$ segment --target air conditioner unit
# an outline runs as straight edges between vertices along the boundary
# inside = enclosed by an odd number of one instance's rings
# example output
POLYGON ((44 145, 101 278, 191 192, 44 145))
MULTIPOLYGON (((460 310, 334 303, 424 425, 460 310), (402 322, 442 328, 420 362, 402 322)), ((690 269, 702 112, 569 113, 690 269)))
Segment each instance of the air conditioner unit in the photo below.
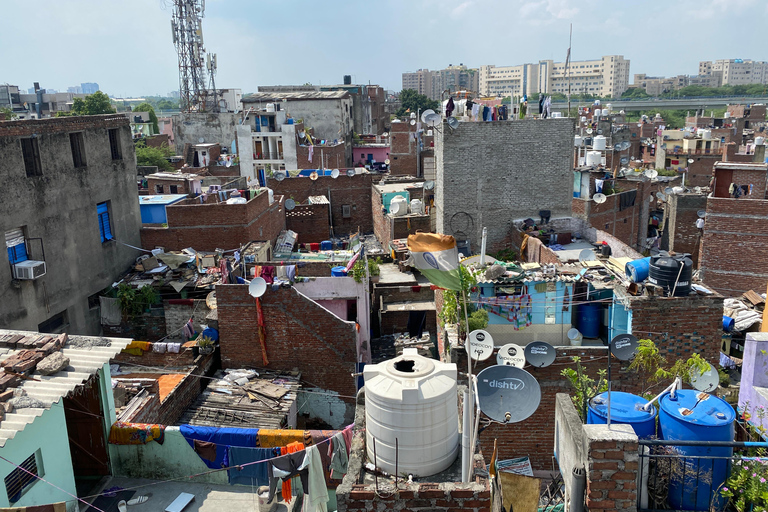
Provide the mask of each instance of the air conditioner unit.
POLYGON ((33 280, 43 276, 46 274, 46 266, 44 261, 27 260, 13 265, 14 279, 25 280, 33 280))

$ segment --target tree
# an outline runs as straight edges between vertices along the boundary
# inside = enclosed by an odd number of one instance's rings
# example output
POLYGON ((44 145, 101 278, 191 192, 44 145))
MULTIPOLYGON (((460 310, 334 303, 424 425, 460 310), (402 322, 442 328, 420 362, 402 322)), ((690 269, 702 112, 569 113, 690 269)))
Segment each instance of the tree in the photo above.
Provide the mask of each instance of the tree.
POLYGON ((179 105, 178 101, 174 100, 167 99, 163 98, 157 102, 157 106, 158 110, 162 111, 173 110, 179 110, 179 105))
POLYGON ((409 112, 417 113, 429 109, 437 111, 440 109, 440 104, 438 101, 429 99, 427 96, 420 94, 416 91, 411 89, 405 89, 401 91, 399 98, 401 102, 401 108, 396 112, 397 117, 403 117, 409 112))
POLYGON ((153 134, 159 134, 158 118, 153 107, 148 102, 144 102, 135 106, 133 109, 134 112, 148 112, 149 114, 150 121, 152 124, 152 128, 153 134))
POLYGON ((6 107, 0 107, 0 114, 5 114, 5 120, 11 120, 16 118, 17 117, 11 109, 6 107))
POLYGON ((115 109, 111 104, 109 97, 101 91, 97 91, 96 93, 86 96, 85 99, 78 98, 74 98, 70 115, 93 115, 115 113, 115 109))
POLYGON ((623 92, 620 98, 625 99, 642 98, 646 98, 650 97, 644 89, 637 87, 635 88, 630 88, 623 92))
POLYGON ((165 144, 159 148, 147 146, 145 140, 138 140, 135 145, 135 151, 138 166, 156 166, 160 170, 172 171, 173 167, 167 159, 167 157, 172 156, 173 152, 167 144, 165 144))

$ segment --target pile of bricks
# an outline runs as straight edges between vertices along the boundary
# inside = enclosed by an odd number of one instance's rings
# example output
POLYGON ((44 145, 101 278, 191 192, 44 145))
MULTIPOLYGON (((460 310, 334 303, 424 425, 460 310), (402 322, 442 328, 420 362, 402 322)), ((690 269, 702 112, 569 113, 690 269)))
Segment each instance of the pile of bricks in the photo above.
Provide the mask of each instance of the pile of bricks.
POLYGON ((0 336, 0 346, 17 349, 22 349, 0 363, 0 365, 5 371, 22 374, 31 373, 35 368, 39 362, 52 353, 60 350, 65 344, 67 340, 67 334, 62 334, 58 336, 38 335, 8 335, 0 336))

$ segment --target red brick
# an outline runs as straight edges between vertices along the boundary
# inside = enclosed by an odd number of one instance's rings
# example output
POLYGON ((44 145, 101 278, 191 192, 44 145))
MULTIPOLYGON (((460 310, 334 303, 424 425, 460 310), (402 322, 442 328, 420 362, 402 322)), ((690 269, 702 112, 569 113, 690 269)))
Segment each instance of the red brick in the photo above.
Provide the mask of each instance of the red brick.
POLYGON ((617 441, 604 441, 602 442, 595 442, 590 445, 590 450, 602 450, 613 449, 617 448, 617 441))
POLYGON ((475 493, 474 491, 467 489, 455 489, 450 492, 452 498, 470 498, 474 497, 475 493))
POLYGON ((614 501, 608 500, 598 500, 598 501, 587 499, 587 506, 591 512, 599 511, 600 510, 604 510, 609 511, 615 508, 615 504, 614 501))
POLYGON ((440 498, 444 498, 446 494, 445 491, 438 489, 434 490, 419 490, 418 494, 419 498, 429 499, 440 498))
POLYGON ((612 478, 615 480, 621 480, 634 481, 636 478, 636 474, 632 472, 628 472, 624 471, 622 472, 617 472, 613 474, 612 478))
POLYGON ((589 487, 590 491, 593 489, 605 489, 610 490, 616 488, 616 482, 610 480, 606 481, 600 480, 602 481, 589 481, 589 487))
POLYGON ((623 460, 624 458, 624 452, 622 451, 608 451, 604 453, 604 459, 623 460))
POLYGON ((375 496, 375 491, 369 491, 353 490, 349 492, 349 499, 354 500, 362 501, 366 501, 373 500, 375 496))
POLYGON ((622 491, 617 490, 615 491, 608 491, 608 498, 613 499, 632 499, 636 497, 636 493, 632 492, 622 491))
POLYGON ((618 470, 618 462, 591 462, 590 465, 591 469, 598 470, 618 470))

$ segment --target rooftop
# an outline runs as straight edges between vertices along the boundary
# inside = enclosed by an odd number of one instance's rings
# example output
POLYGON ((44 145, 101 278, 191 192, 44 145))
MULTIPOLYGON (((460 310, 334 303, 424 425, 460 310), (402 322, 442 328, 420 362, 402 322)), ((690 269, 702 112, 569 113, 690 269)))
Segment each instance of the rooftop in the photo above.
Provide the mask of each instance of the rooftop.
POLYGON ((140 205, 147 205, 151 204, 156 205, 169 205, 189 197, 185 194, 159 194, 157 195, 151 195, 139 196, 140 205))
POLYGON ((341 89, 340 91, 327 91, 283 92, 262 92, 254 93, 246 98, 241 99, 243 103, 253 103, 289 100, 287 101, 318 100, 330 100, 348 98, 350 93, 341 89))
POLYGON ((192 179, 202 179, 202 176, 193 173, 173 172, 159 172, 147 175, 146 178, 162 179, 167 180, 192 179))

